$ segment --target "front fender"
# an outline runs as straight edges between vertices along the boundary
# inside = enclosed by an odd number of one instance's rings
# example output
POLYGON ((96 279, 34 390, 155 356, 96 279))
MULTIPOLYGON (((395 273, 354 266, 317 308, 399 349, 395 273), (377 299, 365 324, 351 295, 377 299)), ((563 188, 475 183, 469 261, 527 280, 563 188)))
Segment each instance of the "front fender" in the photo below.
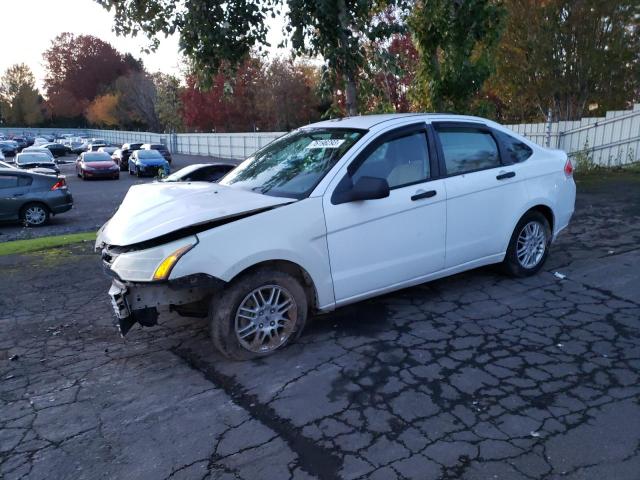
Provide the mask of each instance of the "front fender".
POLYGON ((259 263, 277 260, 283 260, 294 263, 307 272, 313 282, 318 298, 318 308, 323 309, 331 308, 335 302, 326 237, 326 229, 321 197, 306 199, 228 223, 197 234, 199 241, 198 245, 182 257, 171 273, 170 279, 197 273, 205 273, 227 282, 232 280, 241 272, 259 263))

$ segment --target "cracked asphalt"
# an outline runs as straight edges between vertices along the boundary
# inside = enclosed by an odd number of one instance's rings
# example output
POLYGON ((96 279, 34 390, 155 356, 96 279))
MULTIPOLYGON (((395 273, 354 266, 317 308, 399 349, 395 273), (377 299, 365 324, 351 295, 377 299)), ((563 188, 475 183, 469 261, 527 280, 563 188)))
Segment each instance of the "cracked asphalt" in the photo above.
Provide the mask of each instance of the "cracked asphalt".
POLYGON ((107 295, 108 280, 101 274, 99 260, 87 244, 28 255, 0 257, 0 478, 271 479, 627 479, 640 479, 640 179, 636 176, 579 182, 577 209, 572 225, 558 240, 541 275, 519 281, 484 268, 381 297, 317 317, 298 343, 264 360, 241 363, 226 361, 212 351, 204 320, 168 316, 157 329, 134 329, 124 342, 114 333, 107 295))

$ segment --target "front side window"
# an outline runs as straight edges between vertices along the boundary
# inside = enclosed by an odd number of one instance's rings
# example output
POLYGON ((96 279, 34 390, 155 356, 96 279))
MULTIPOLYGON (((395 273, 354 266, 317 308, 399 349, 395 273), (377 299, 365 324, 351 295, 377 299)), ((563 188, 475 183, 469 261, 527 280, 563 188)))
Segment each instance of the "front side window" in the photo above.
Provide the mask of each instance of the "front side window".
POLYGON ((471 127, 441 127, 437 129, 444 156, 447 174, 452 175, 501 166, 497 144, 489 132, 471 127))
POLYGON ((353 185, 361 178, 366 176, 386 179, 390 188, 398 187, 423 181, 430 177, 430 167, 426 135, 423 130, 412 134, 389 140, 381 144, 371 153, 367 157, 352 176, 353 185))
POLYGON ((282 137, 255 153, 221 180, 221 185, 244 189, 268 195, 301 199, 306 197, 344 154, 360 139, 365 132, 361 130, 328 128, 316 128, 314 129, 300 129, 282 137))

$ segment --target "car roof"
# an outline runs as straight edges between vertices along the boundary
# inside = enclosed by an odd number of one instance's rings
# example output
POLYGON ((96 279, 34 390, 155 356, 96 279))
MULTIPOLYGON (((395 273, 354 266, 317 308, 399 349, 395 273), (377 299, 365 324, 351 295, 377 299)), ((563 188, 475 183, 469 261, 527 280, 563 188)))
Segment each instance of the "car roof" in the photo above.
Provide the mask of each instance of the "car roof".
POLYGON ((433 121, 472 121, 493 124, 495 123, 487 119, 478 117, 445 113, 395 113, 393 114, 379 114, 363 115, 333 119, 310 124, 301 128, 339 128, 370 129, 374 127, 400 120, 406 120, 414 116, 418 122, 422 119, 433 121))

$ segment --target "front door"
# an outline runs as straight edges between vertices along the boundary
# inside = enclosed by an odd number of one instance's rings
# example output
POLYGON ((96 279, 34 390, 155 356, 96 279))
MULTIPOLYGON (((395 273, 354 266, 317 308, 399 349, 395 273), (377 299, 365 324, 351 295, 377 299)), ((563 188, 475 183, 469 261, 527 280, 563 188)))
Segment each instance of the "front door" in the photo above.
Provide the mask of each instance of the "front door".
POLYGON ((430 154, 425 123, 395 129, 373 140, 349 166, 339 185, 329 190, 323 201, 327 228, 327 237, 332 275, 337 304, 366 297, 410 282, 442 269, 444 264, 446 212, 446 194, 443 180, 432 180, 432 172, 436 165, 434 155, 430 154), (363 176, 387 179, 391 194, 386 198, 336 204, 332 202, 333 194, 345 183, 354 184, 363 176))

